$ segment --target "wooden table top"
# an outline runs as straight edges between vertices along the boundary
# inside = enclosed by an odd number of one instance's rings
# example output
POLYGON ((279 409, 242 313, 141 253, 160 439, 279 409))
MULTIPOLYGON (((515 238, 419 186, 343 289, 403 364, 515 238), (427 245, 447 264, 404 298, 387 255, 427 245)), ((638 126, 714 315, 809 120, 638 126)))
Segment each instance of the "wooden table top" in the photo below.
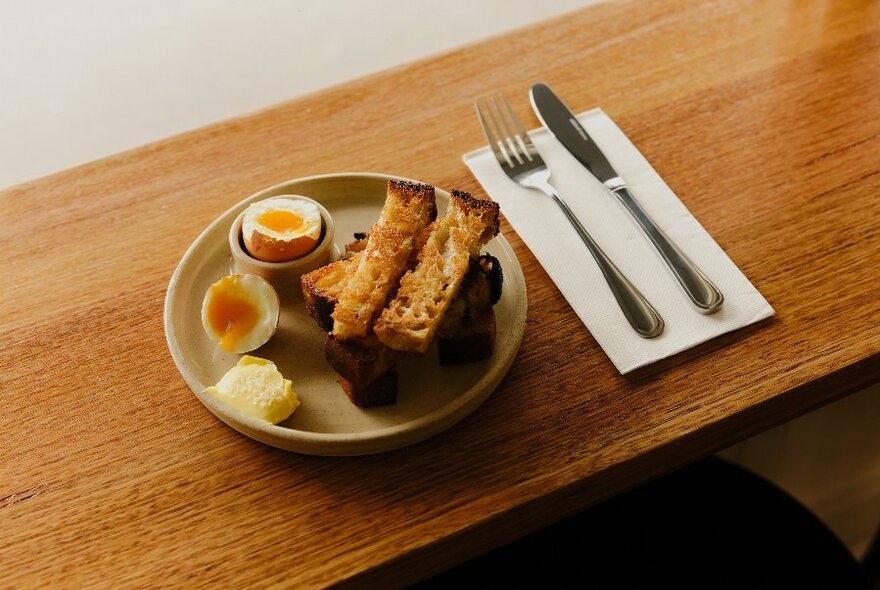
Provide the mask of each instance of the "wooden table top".
POLYGON ((696 2, 690 1, 604 3, 536 26, 304 97, 271 109, 169 139, 1 192, 2 248, 12 272, 1 299, 3 370, 0 374, 0 578, 13 585, 155 585, 224 581, 230 585, 403 584, 442 569, 869 384, 880 377, 880 223, 880 4, 867 2, 696 2), (211 416, 182 381, 166 348, 162 322, 165 287, 184 250, 209 222, 243 197, 287 178, 337 171, 387 172, 481 193, 460 155, 485 143, 471 108, 473 97, 504 91, 520 114, 528 113, 527 87, 539 79, 550 83, 577 111, 600 105, 622 128, 777 311, 776 318, 725 336, 626 377, 620 376, 511 228, 502 228, 523 263, 529 294, 529 316, 521 350, 507 378, 480 409, 447 432, 408 449, 360 458, 321 458, 282 452, 240 435, 211 416))

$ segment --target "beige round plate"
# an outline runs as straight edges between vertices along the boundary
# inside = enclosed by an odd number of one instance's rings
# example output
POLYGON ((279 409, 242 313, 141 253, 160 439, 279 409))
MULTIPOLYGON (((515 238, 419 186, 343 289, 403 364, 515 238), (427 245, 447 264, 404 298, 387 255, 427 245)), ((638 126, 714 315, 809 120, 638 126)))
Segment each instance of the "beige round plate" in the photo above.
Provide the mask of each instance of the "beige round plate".
MULTIPOLYGON (((395 177, 378 174, 354 173, 316 176, 283 182, 245 199, 216 219, 188 248, 171 279, 166 296, 164 318, 167 343, 181 375, 205 406, 226 424, 252 438, 282 449, 317 455, 355 455, 382 452, 415 443, 445 430, 475 410, 493 391, 511 366, 522 339, 526 317, 527 297, 522 269, 508 242, 499 235, 488 244, 486 250, 500 260, 504 277, 502 297, 495 308, 498 330, 493 358, 460 367, 439 367, 434 347, 423 358, 402 360, 399 370, 399 389, 397 405, 364 410, 350 403, 323 357, 325 335, 306 314, 303 303, 283 306, 278 331, 266 345, 249 354, 273 360, 285 377, 291 379, 302 405, 285 421, 277 426, 245 416, 203 394, 204 388, 217 382, 240 356, 222 351, 209 341, 202 328, 200 314, 202 299, 209 285, 230 272, 231 258, 226 233, 236 217, 250 202, 280 194, 301 194, 315 199, 328 209, 336 224, 336 247, 351 241, 353 232, 366 231, 376 221, 384 201, 387 180, 395 177)), ((441 215, 448 203, 449 193, 437 189, 437 203, 441 215)))

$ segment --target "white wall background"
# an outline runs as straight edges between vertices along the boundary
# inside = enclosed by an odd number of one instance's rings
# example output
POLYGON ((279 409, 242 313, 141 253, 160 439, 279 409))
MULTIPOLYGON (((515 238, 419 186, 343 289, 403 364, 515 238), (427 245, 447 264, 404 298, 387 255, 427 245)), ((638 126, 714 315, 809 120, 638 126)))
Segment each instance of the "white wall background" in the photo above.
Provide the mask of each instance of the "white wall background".
POLYGON ((353 78, 430 55, 587 5, 596 0, 482 0, 439 2, 435 0, 124 0, 0 0, 0 189, 219 120, 242 114, 353 78))

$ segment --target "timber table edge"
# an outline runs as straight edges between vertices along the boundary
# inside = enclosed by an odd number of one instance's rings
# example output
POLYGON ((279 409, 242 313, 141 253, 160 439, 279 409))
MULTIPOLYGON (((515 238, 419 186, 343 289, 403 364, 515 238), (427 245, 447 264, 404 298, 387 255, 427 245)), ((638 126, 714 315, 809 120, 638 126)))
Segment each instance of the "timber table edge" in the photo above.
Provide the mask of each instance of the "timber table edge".
MULTIPOLYGON (((447 537, 418 546, 396 557, 358 570, 349 568, 334 579, 321 581, 355 586, 388 584, 388 577, 400 574, 416 579, 452 565, 502 542, 510 541, 578 510, 697 458, 691 450, 697 440, 704 456, 880 380, 880 352, 850 359, 847 363, 810 380, 779 390, 776 395, 640 454, 552 490, 549 494, 533 498, 498 513, 473 520, 470 525, 447 537)), ((171 150, 208 137, 233 131, 240 127, 259 124, 264 118, 286 113, 292 106, 334 95, 342 89, 360 89, 391 77, 397 72, 406 72, 416 64, 433 64, 456 54, 512 37, 510 33, 495 38, 374 74, 237 117, 218 122, 70 169, 4 189, 0 193, 0 199, 14 199, 17 195, 50 186, 63 184, 65 180, 104 171, 108 167, 123 168, 147 155, 171 150)), ((683 353, 636 373, 646 378, 667 374, 695 359, 683 353)), ((594 12, 594 5, 569 14, 517 30, 539 30, 568 17, 594 12)), ((460 161, 448 175, 457 177, 468 173, 460 161)), ((512 246, 519 257, 527 255, 524 245, 517 240, 512 246)), ((331 173, 319 161, 309 174, 331 173)), ((615 12, 616 6, 603 6, 597 10, 615 12)), ((166 354, 163 361, 174 367, 170 355, 166 354)), ((529 316, 533 313, 530 301, 529 316)))
POLYGON ((572 483, 549 494, 520 505, 509 511, 473 525, 467 530, 402 555, 377 567, 362 571, 348 579, 333 585, 340 588, 382 588, 405 587, 389 581, 404 579, 420 581, 575 514, 631 489, 664 475, 795 418, 815 410, 862 389, 880 382, 880 355, 875 355, 815 381, 793 388, 784 394, 683 437, 593 475, 589 479, 572 483), (809 407, 798 406, 797 413, 781 419, 779 405, 787 405, 793 395, 811 395, 813 404, 809 407), (707 439, 705 454, 695 458, 687 449, 695 438, 707 439), (598 496, 589 487, 601 487, 608 481, 614 481, 614 492, 602 491, 598 496), (745 417, 753 425, 745 430, 738 422, 745 417), (629 475, 634 471, 640 474, 636 479, 629 475))

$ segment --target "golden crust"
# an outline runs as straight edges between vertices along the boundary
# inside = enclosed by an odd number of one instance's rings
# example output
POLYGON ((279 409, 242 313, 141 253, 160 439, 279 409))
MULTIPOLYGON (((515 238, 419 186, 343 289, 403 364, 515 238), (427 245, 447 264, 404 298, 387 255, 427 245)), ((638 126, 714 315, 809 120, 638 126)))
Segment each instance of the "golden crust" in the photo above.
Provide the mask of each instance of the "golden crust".
MULTIPOLYGON (((389 180, 387 187, 387 192, 406 201, 414 199, 419 200, 429 199, 433 202, 435 195, 435 188, 429 185, 400 180, 389 180)), ((435 203, 433 217, 436 218, 436 205, 435 203)))
POLYGON ((301 278, 301 285, 307 312, 325 332, 332 330, 333 322, 331 315, 335 307, 339 294, 347 282, 352 268, 358 263, 361 253, 356 253, 349 259, 341 260, 331 263, 304 275, 301 278))
POLYGON ((463 210, 467 210, 472 213, 481 212, 474 216, 481 218, 485 223, 484 230, 486 235, 481 237, 483 244, 500 232, 500 208, 499 204, 489 199, 482 199, 475 197, 469 193, 455 189, 453 189, 450 197, 459 203, 459 208, 463 210))
POLYGON ((481 247, 499 231, 499 206, 491 201, 477 199, 461 191, 453 191, 446 215, 435 223, 434 228, 419 256, 419 266, 402 277, 396 296, 382 312, 372 328, 381 342, 392 349, 423 354, 427 351, 450 303, 456 296, 469 267, 470 259, 478 254, 481 247))
POLYGON ((324 330, 332 332, 325 345, 325 358, 338 374, 340 384, 353 403, 363 408, 395 403, 397 391, 396 365, 399 354, 380 339, 382 334, 396 340, 401 333, 404 344, 400 349, 423 352, 443 325, 437 341, 441 364, 460 364, 491 356, 495 337, 495 316, 491 308, 500 296, 501 275, 497 260, 489 256, 478 257, 480 248, 500 230, 498 204, 457 190, 452 191, 447 216, 437 221, 433 187, 402 181, 389 181, 386 201, 379 219, 368 234, 356 234, 356 242, 346 246, 345 258, 303 276, 302 287, 308 312, 324 330), (409 329, 409 324, 397 326, 383 320, 391 307, 424 306, 425 302, 432 303, 426 332, 419 334, 409 329), (337 333, 339 327, 362 323, 366 324, 363 335, 346 337, 337 333), (444 323, 444 317, 452 301, 455 305, 444 323), (339 305, 342 297, 349 297, 349 304, 339 305), (382 290, 372 289, 377 282, 384 286, 382 290), (358 316, 366 310, 367 317, 358 316))
POLYGON ((389 181, 386 199, 378 221, 370 231, 360 260, 340 293, 332 315, 333 323, 332 335, 344 340, 363 338, 369 334, 374 321, 384 307, 389 295, 396 286, 400 277, 406 269, 406 264, 415 246, 415 238, 436 216, 436 205, 433 187, 400 181, 389 181))

